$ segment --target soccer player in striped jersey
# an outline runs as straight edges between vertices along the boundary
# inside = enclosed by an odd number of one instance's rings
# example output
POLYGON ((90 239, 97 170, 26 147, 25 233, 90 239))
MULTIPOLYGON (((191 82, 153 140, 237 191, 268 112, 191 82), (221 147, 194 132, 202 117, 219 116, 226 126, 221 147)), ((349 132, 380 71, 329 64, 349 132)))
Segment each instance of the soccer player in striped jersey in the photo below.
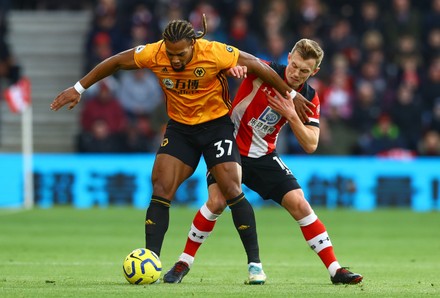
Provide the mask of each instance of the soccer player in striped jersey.
MULTIPOLYGON (((56 112, 66 104, 72 110, 80 101, 81 95, 86 89, 102 79, 120 70, 130 70, 142 68, 148 68, 158 77, 161 87, 165 95, 167 112, 170 117, 163 140, 156 156, 152 172, 153 191, 145 220, 145 242, 147 248, 160 255, 164 238, 169 226, 169 209, 177 189, 196 169, 202 155, 211 174, 215 177, 219 191, 236 219, 236 226, 240 236, 249 243, 258 244, 253 209, 243 194, 241 186, 241 175, 240 156, 233 133, 234 127, 228 114, 231 106, 226 75, 228 70, 235 76, 240 77, 242 68, 233 68, 238 65, 247 66, 247 71, 256 75, 282 93, 293 92, 291 87, 282 80, 272 68, 255 57, 234 47, 221 43, 202 39, 207 30, 206 19, 203 14, 204 32, 196 32, 191 24, 184 20, 172 20, 165 28, 160 41, 136 47, 117 54, 101 62, 74 85, 61 92, 53 101, 49 107, 56 112), (246 229, 239 228, 246 225, 246 229)), ((302 95, 297 94, 295 99, 306 101, 302 95)), ((305 111, 310 110, 305 104, 303 118, 307 117, 305 111)))
MULTIPOLYGON (((330 238, 325 227, 306 200, 299 184, 289 168, 284 163, 276 151, 276 143, 281 128, 287 124, 294 134, 302 148, 308 153, 313 153, 318 146, 319 134, 319 98, 317 93, 306 81, 317 73, 324 54, 320 46, 314 40, 302 39, 297 42, 288 56, 287 66, 268 63, 291 87, 315 105, 307 121, 302 122, 295 108, 298 104, 290 96, 286 98, 252 73, 243 80, 235 97, 230 115, 235 127, 235 135, 242 161, 243 183, 266 200, 271 199, 286 209, 299 226, 306 241, 319 257, 329 272, 331 282, 335 284, 356 284, 362 281, 363 277, 341 266, 336 258, 330 238)), ((164 276, 164 282, 179 282, 188 273, 198 249, 212 231, 218 217, 226 207, 219 188, 213 174, 208 172, 208 181, 209 199, 196 214, 191 227, 184 250, 178 261, 164 276)), ((249 284, 263 284, 266 279, 259 257, 259 248, 242 238, 248 259, 249 284)))

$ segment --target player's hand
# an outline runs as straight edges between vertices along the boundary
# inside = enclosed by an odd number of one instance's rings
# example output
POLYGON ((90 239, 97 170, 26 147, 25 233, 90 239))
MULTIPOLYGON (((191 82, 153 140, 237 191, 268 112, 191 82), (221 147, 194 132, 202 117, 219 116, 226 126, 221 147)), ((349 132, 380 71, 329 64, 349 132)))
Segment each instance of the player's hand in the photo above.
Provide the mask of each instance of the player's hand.
POLYGON ((231 68, 226 71, 226 75, 240 79, 242 78, 246 78, 247 76, 247 66, 236 65, 236 66, 231 68))
POLYGON ((267 95, 268 102, 270 107, 275 111, 287 119, 291 120, 294 117, 298 117, 298 116, 295 110, 295 104, 293 100, 291 98, 290 93, 287 98, 281 95, 277 90, 273 89, 275 93, 275 96, 268 94, 267 95))
POLYGON ((80 102, 81 96, 73 87, 69 87, 60 93, 53 101, 50 105, 50 109, 54 111, 57 111, 61 108, 67 104, 70 104, 68 108, 70 110, 72 109, 80 102))
MULTIPOLYGON (((309 116, 312 116, 314 113, 312 111, 309 107, 315 108, 315 105, 298 92, 297 92, 295 97, 293 98, 295 109, 298 115, 301 120, 301 122, 305 123, 309 121, 309 116)), ((290 94, 287 91, 287 98, 291 98, 290 94)))

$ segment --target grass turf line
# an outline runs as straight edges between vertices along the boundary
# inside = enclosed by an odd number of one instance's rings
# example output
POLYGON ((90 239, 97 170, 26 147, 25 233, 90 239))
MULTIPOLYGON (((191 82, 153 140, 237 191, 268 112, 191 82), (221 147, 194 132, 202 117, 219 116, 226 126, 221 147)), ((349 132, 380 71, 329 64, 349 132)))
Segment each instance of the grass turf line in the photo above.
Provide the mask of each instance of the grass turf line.
MULTIPOLYGON (((433 296, 440 295, 440 279, 438 273, 440 261, 440 231, 438 227, 440 216, 439 212, 419 213, 398 209, 381 210, 366 213, 349 210, 335 210, 315 209, 317 214, 327 227, 340 264, 364 275, 364 283, 355 286, 331 285, 327 271, 315 254, 306 244, 297 225, 281 207, 256 209, 261 255, 268 281, 264 286, 243 285, 247 275, 246 257, 228 211, 221 216, 213 233, 198 252, 195 264, 180 285, 161 284, 138 286, 128 284, 122 274, 122 261, 131 249, 144 246, 144 210, 129 208, 90 209, 82 210, 58 207, 12 213, 8 210, 0 210, 0 297, 144 297, 151 294, 160 297, 192 296, 197 297, 352 297, 356 295, 363 297, 417 297, 423 295, 433 296)), ((171 220, 162 251, 163 274, 173 265, 183 248, 191 221, 195 213, 195 209, 173 206, 171 210, 171 220)))

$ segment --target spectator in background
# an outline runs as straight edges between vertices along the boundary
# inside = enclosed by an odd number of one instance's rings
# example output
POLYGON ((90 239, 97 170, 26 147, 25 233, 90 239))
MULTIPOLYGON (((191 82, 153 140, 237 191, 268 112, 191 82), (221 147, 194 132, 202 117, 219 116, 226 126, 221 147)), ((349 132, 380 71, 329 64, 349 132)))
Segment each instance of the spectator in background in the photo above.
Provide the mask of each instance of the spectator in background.
POLYGON ((407 85, 416 91, 418 91, 421 83, 422 76, 420 67, 421 63, 421 58, 416 54, 408 54, 400 59, 398 66, 397 81, 400 85, 403 84, 407 85))
POLYGON ((392 108, 390 110, 390 115, 393 121, 398 127, 402 137, 407 145, 407 148, 411 150, 416 150, 419 136, 421 131, 421 110, 419 100, 412 85, 406 84, 405 82, 401 82, 401 84, 398 88, 392 108))
POLYGON ((127 33, 124 41, 125 47, 123 48, 128 48, 154 41, 158 39, 159 37, 157 33, 159 30, 157 25, 157 21, 155 17, 147 5, 140 3, 134 7, 131 15, 127 33))
POLYGON ((324 39, 325 49, 326 53, 329 53, 330 57, 332 57, 337 54, 343 54, 348 60, 350 66, 357 63, 360 54, 357 46, 358 42, 356 37, 353 33, 350 24, 348 20, 344 18, 340 18, 330 27, 330 31, 328 35, 324 39))
POLYGON ((355 90, 353 110, 350 121, 350 126, 354 128, 359 137, 364 136, 369 133, 379 117, 381 112, 381 109, 379 103, 379 99, 377 95, 371 82, 365 81, 357 85, 355 90))
POLYGON ((355 85, 361 84, 363 82, 370 82, 372 85, 377 98, 384 98, 387 92, 387 80, 383 71, 382 65, 375 61, 371 59, 362 62, 359 70, 355 79, 355 85))
POLYGON ((184 0, 177 0, 173 1, 162 1, 157 3, 157 7, 155 11, 158 18, 158 22, 159 30, 163 30, 170 21, 176 19, 184 19, 187 14, 186 10, 192 1, 184 0))
POLYGON ((93 35, 93 39, 91 45, 91 51, 87 54, 86 68, 91 69, 97 65, 101 61, 112 56, 113 50, 112 43, 110 35, 106 32, 100 32, 93 35))
POLYGON ((437 27, 433 28, 428 31, 427 32, 427 36, 425 41, 424 39, 423 50, 423 56, 425 61, 428 62, 435 58, 435 57, 440 56, 440 25, 437 29, 437 27))
MULTIPOLYGON (((122 147, 116 146, 113 148, 109 148, 109 144, 119 144, 124 142, 124 136, 127 126, 127 119, 122 107, 111 91, 105 80, 98 83, 99 88, 96 95, 86 101, 81 112, 81 130, 80 134, 85 135, 94 136, 98 139, 105 139, 106 144, 102 147, 112 152, 120 152, 122 147)), ((79 138, 82 139, 87 137, 80 136, 79 138)))
POLYGON ((428 130, 423 136, 418 145, 417 155, 421 156, 440 156, 440 135, 438 130, 428 130))
POLYGON ((119 87, 117 91, 117 98, 121 105, 130 122, 135 122, 138 117, 143 116, 149 118, 152 113, 160 104, 164 99, 162 90, 157 79, 151 71, 144 69, 140 69, 129 72, 124 72, 120 74, 119 81, 119 87))
POLYGON ((149 69, 138 69, 128 72, 122 72, 120 75, 120 83, 117 93, 117 97, 129 121, 126 139, 127 151, 132 152, 150 152, 155 151, 157 143, 157 137, 161 135, 161 130, 155 130, 151 123, 152 115, 157 108, 163 103, 164 97, 158 81, 155 75, 149 69))
POLYGON ((421 38, 420 37, 421 24, 419 12, 414 6, 413 8, 411 0, 392 0, 391 5, 391 9, 384 14, 384 25, 385 37, 387 41, 390 45, 388 54, 392 56, 397 48, 392 46, 398 46, 398 38, 404 35, 408 35, 412 36, 417 39, 421 38))
POLYGON ((116 135, 110 132, 109 124, 105 120, 101 119, 95 119, 91 124, 90 131, 84 131, 79 134, 77 138, 77 152, 82 153, 118 153, 123 151, 123 145, 120 138, 116 135))
POLYGON ((86 67, 85 72, 91 70, 102 58, 106 58, 118 52, 121 46, 121 35, 117 21, 117 0, 98 0, 98 1, 94 8, 93 12, 92 25, 87 35, 85 53, 86 67))
MULTIPOLYGON (((429 62, 429 67, 427 70, 427 77, 422 84, 421 93, 423 114, 423 127, 428 128, 433 127, 436 121, 436 107, 440 107, 440 56, 439 56, 429 62)), ((437 121, 440 121, 440 114, 437 119, 437 121)), ((437 126, 439 132, 440 130, 440 126, 437 126)))
POLYGON ((370 132, 369 139, 364 145, 363 149, 363 153, 368 155, 385 156, 392 156, 396 152, 407 149, 407 145, 402 137, 401 132, 396 124, 392 121, 391 117, 387 114, 382 114, 378 119, 377 123, 373 126, 370 132))
MULTIPOLYGON (((374 63, 378 63, 380 65, 385 65, 384 41, 383 36, 381 32, 376 30, 369 30, 364 32, 361 39, 361 50, 360 52, 362 61, 368 60, 374 63)), ((358 64, 355 69, 358 69, 358 64)))
POLYGON ((353 24, 356 33, 362 36, 369 31, 375 31, 379 32, 383 30, 384 26, 381 16, 381 11, 379 5, 376 1, 369 0, 361 2, 360 10, 357 15, 353 20, 353 24))
POLYGON ((324 88, 322 95, 322 100, 321 107, 323 115, 337 114, 339 118, 346 119, 350 118, 352 111, 352 101, 353 91, 352 80, 346 56, 340 54, 333 57, 332 62, 333 68, 333 72, 330 77, 328 86, 324 88))
MULTIPOLYGON (((227 35, 224 27, 222 23, 222 19, 213 3, 216 3, 206 0, 200 0, 196 6, 189 14, 189 21, 193 24, 195 28, 202 28, 202 24, 200 20, 202 19, 202 15, 205 14, 207 19, 208 25, 208 30, 205 38, 209 40, 215 40, 221 42, 227 42, 227 35)), ((247 49, 241 49, 245 51, 247 49)), ((238 45, 233 44, 237 47, 238 45)))
POLYGON ((423 23, 422 21, 423 26, 422 31, 424 35, 421 39, 426 40, 427 39, 427 35, 431 30, 436 29, 434 28, 440 29, 440 0, 431 0, 430 6, 424 14, 423 17, 423 23))
POLYGON ((284 63, 287 59, 289 52, 288 48, 286 44, 286 39, 278 33, 267 36, 266 46, 263 51, 259 52, 257 55, 259 58, 267 61, 271 61, 279 64, 284 63))
POLYGON ((131 153, 154 152, 156 151, 160 144, 160 139, 163 134, 159 134, 153 129, 150 118, 142 115, 137 118, 135 122, 129 125, 125 138, 125 151, 131 153))
POLYGON ((232 17, 230 24, 228 35, 228 41, 235 46, 241 48, 245 51, 250 52, 256 52, 260 46, 259 45, 259 41, 257 36, 250 28, 245 16, 241 14, 237 14, 232 17))
MULTIPOLYGON (((328 33, 327 30, 329 23, 330 16, 327 12, 327 8, 324 3, 320 0, 301 0, 296 2, 298 7, 294 10, 294 14, 291 19, 293 22, 292 28, 302 28, 307 27, 307 31, 315 32, 316 36, 323 37, 328 33)), ((332 57, 328 53, 327 56, 332 57)))

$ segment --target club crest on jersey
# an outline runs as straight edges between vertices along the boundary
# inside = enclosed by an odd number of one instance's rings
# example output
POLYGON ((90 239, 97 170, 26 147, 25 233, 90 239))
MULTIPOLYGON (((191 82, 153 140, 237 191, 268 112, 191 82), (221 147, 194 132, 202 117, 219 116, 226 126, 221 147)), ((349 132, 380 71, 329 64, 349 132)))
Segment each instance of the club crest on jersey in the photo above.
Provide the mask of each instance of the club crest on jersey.
POLYGON ((229 52, 233 52, 233 48, 230 46, 226 46, 226 50, 229 52))
POLYGON ((266 108, 257 119, 253 118, 249 121, 248 126, 249 124, 252 128, 265 134, 270 134, 274 132, 275 131, 275 127, 274 126, 280 121, 281 117, 281 115, 276 112, 269 107, 266 107, 266 108))
POLYGON ((164 78, 162 81, 162 82, 165 86, 166 88, 171 89, 174 87, 174 84, 172 80, 168 78, 164 78))
POLYGON ((206 72, 204 68, 200 67, 196 67, 198 68, 195 68, 194 72, 193 72, 196 77, 202 77, 204 76, 206 72))

